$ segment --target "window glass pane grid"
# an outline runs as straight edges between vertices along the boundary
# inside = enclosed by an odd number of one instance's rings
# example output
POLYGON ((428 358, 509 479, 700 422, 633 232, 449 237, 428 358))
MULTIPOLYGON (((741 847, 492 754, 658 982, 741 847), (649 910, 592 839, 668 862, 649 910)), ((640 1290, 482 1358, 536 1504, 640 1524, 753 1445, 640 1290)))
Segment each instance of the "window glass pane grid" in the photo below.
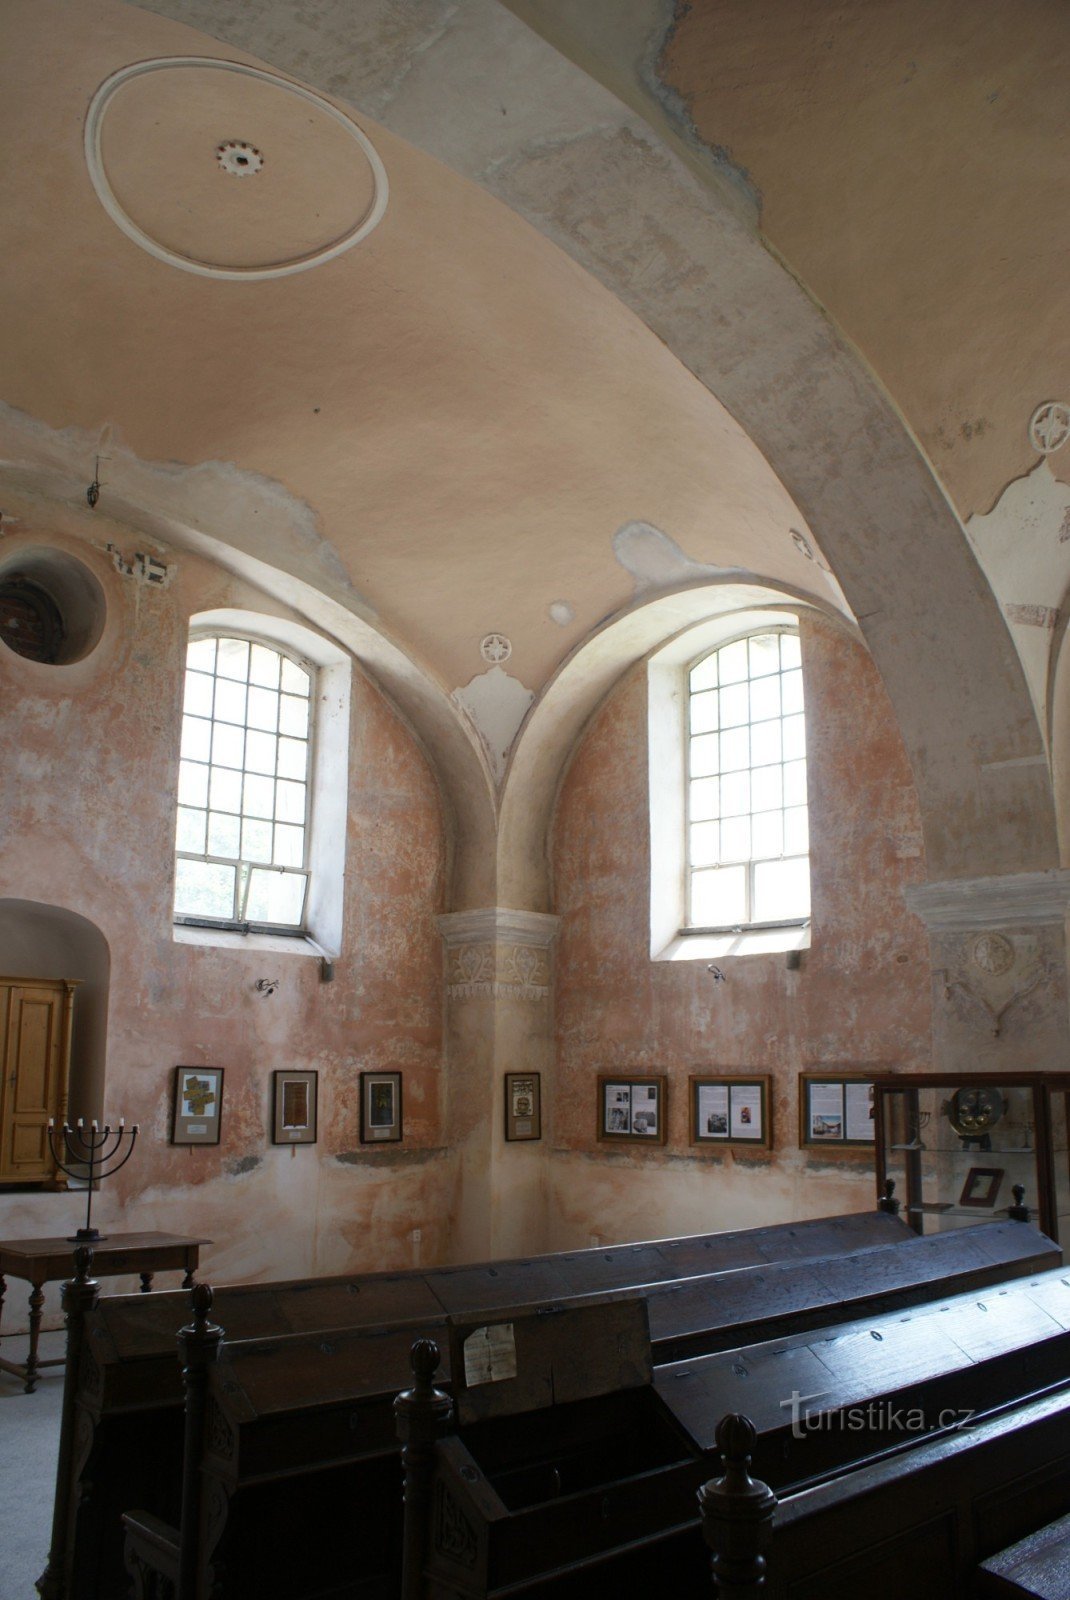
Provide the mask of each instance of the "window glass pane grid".
POLYGON ((694 926, 714 926, 809 916, 808 847, 804 721, 798 637, 791 633, 756 634, 720 648, 690 669, 688 776, 689 923, 694 926))
POLYGON ((307 894, 306 858, 309 803, 311 673, 278 651, 254 641, 221 636, 191 640, 188 648, 177 827, 176 914, 212 916, 224 920, 246 920, 243 904, 251 897, 259 914, 251 919, 286 926, 301 926, 307 894))

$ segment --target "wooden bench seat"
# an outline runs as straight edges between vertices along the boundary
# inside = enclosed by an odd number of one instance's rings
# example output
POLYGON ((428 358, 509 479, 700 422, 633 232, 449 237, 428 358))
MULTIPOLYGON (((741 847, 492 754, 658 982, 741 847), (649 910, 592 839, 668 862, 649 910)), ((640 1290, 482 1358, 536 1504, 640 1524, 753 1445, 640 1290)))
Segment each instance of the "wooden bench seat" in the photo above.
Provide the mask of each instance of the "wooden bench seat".
POLYGON ((1070 1514, 1042 1528, 982 1563, 978 1573, 976 1588, 977 1600, 1070 1600, 1070 1514))

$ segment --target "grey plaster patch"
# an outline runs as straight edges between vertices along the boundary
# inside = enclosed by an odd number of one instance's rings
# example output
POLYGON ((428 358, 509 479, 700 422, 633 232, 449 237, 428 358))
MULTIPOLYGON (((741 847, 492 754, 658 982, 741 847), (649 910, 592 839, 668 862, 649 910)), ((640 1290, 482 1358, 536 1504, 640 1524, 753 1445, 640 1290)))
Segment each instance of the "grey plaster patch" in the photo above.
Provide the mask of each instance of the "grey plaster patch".
POLYGON ((450 1153, 442 1147, 416 1148, 391 1147, 383 1145, 364 1145, 353 1150, 339 1153, 335 1158, 339 1164, 354 1166, 368 1165, 371 1158, 377 1166, 417 1166, 441 1159, 450 1153))
POLYGON ((551 603, 547 610, 552 621, 562 627, 566 627, 574 620, 575 614, 574 609, 568 601, 559 600, 551 603))
POLYGON ((646 522, 637 521, 625 524, 614 534, 612 542, 615 558, 633 577, 637 594, 652 589, 676 586, 702 579, 723 578, 735 570, 696 562, 689 558, 670 537, 646 522))
POLYGON ((262 1157, 254 1155, 249 1155, 227 1162, 225 1169, 228 1175, 236 1177, 241 1176, 254 1170, 262 1163, 262 1157))
POLYGON ((59 430, 0 401, 0 465, 14 473, 25 467, 52 477, 56 495, 82 503, 99 455, 100 494, 99 511, 123 517, 128 506, 146 510, 165 521, 176 521, 263 559, 287 566, 288 556, 310 580, 333 590, 353 594, 351 579, 337 551, 322 533, 316 512, 278 481, 223 461, 208 461, 189 466, 180 463, 143 461, 119 441, 111 424, 94 431, 72 427, 59 430))
POLYGON ((1055 476, 1046 459, 1041 459, 1031 471, 1008 484, 988 513, 971 516, 965 524, 968 540, 1006 616, 1042 726, 1047 726, 1052 640, 1064 594, 1070 586, 1070 542, 1062 536, 1070 515, 1070 487, 1055 476))
POLYGON ((483 741, 496 782, 501 784, 510 748, 535 696, 522 683, 497 665, 483 673, 478 674, 465 686, 455 689, 451 696, 469 715, 483 741))

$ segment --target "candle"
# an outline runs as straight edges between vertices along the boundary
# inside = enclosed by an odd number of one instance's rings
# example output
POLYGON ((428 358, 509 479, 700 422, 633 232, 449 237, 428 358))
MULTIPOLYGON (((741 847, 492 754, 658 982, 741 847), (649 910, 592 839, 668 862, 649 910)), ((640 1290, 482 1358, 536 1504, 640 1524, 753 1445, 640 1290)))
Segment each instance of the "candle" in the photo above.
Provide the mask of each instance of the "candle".
POLYGON ((91 1123, 91 1128, 94 1133, 98 1130, 98 1123, 96 1119, 93 1119, 91 1123))
POLYGON ((78 1129, 82 1129, 83 1125, 83 1117, 78 1117, 76 1125, 78 1129))
POLYGON ((50 1130, 54 1128, 55 1124, 55 1120, 53 1117, 49 1117, 47 1126, 50 1130))
POLYGON ((122 1131, 124 1127, 125 1123, 125 1118, 120 1117, 119 1122, 119 1130, 122 1131))

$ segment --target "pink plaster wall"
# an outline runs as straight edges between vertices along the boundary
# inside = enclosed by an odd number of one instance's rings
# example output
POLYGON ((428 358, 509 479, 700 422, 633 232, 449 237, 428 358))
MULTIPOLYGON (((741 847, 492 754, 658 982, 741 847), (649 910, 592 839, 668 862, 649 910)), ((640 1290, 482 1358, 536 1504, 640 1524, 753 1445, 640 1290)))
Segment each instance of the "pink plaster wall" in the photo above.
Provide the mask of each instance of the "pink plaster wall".
MULTIPOLYGON (((112 959, 104 1114, 141 1123, 141 1138, 130 1165, 97 1197, 95 1216, 112 1231, 150 1228, 201 1233, 214 1240, 203 1275, 225 1280, 403 1266, 446 1253, 448 1162, 443 1147, 441 945, 433 917, 443 909, 445 840, 438 788, 422 752, 375 685, 353 668, 344 939, 333 983, 321 982, 319 960, 297 954, 199 947, 174 942, 171 921, 173 828, 185 642, 190 614, 222 605, 275 612, 278 606, 194 556, 163 552, 175 575, 167 589, 153 589, 115 572, 107 554, 77 536, 87 519, 68 515, 36 528, 31 515, 0 548, 5 557, 24 537, 69 550, 96 572, 108 599, 108 624, 98 652, 73 667, 46 668, 0 650, 0 896, 56 904, 91 919, 107 938, 112 959), (226 1068, 220 1147, 176 1148, 169 1143, 173 1070, 177 1064, 226 1068), (319 1071, 319 1143, 313 1147, 274 1147, 270 1141, 271 1074, 275 1068, 313 1068, 319 1071), (404 1072, 405 1143, 386 1149, 359 1143, 359 1072, 374 1067, 404 1072), (280 979, 277 994, 261 997, 252 986, 261 975, 280 979)), ((0 1236, 67 1234, 82 1218, 83 1200, 75 1195, 0 1191, 0 1236)), ((94 523, 100 546, 114 532, 94 523)))
POLYGON ((725 983, 715 983, 703 962, 652 962, 649 958, 649 853, 645 665, 634 669, 600 708, 577 747, 558 800, 552 854, 557 912, 561 915, 556 988, 557 1067, 553 1091, 550 1232, 555 1247, 741 1225, 871 1205, 873 1161, 869 1155, 799 1151, 797 1075, 806 1070, 923 1070, 930 1059, 929 941, 902 903, 900 888, 923 878, 920 820, 911 774, 887 697, 869 655, 836 625, 810 615, 802 624, 808 739, 814 939, 797 972, 788 971, 783 953, 724 959, 725 983), (687 1078, 689 1073, 761 1071, 774 1075, 773 1152, 690 1151, 687 1078), (604 1147, 596 1141, 596 1077, 601 1072, 624 1070, 669 1074, 668 1137, 665 1148, 604 1147))

